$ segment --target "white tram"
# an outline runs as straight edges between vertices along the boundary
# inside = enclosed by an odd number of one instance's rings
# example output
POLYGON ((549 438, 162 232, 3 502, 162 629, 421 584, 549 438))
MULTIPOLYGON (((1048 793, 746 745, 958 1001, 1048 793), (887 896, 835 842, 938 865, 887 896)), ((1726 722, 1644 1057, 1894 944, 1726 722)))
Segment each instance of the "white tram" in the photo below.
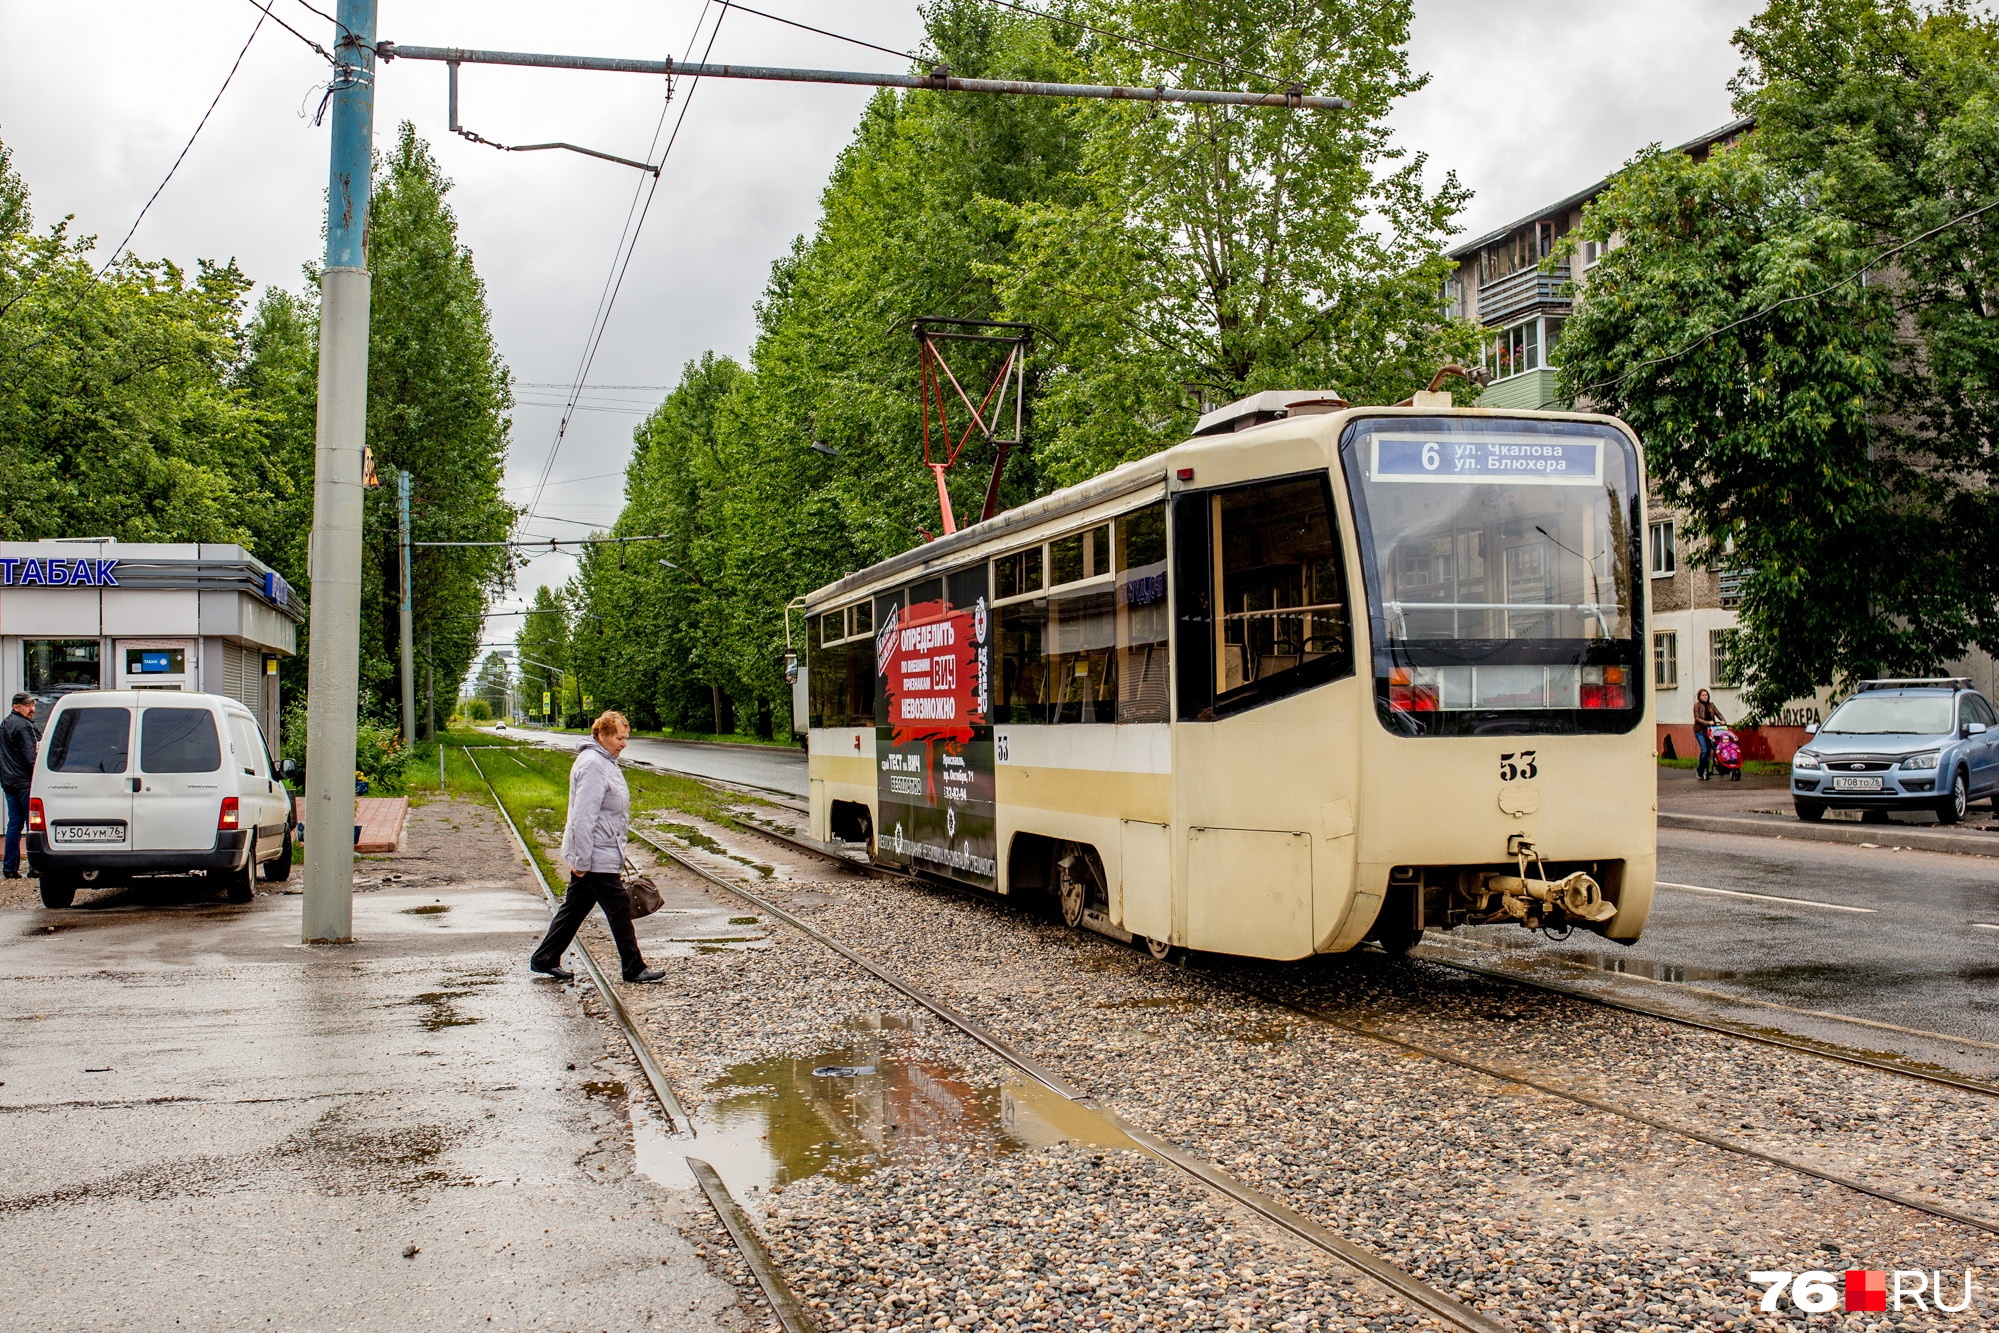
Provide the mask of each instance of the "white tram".
POLYGON ((1657 861, 1652 711, 1645 670, 1645 488, 1639 442, 1620 421, 1597 415, 1457 409, 1439 392, 1407 408, 1354 408, 1322 394, 1263 394, 1206 416, 1195 438, 858 572, 805 597, 809 644, 798 698, 809 719, 811 833, 822 840, 866 843, 875 860, 1005 894, 1051 894, 1067 921, 1166 952, 1177 947, 1282 960, 1348 950, 1369 939, 1400 952, 1425 930, 1504 921, 1635 941, 1648 915, 1657 861))

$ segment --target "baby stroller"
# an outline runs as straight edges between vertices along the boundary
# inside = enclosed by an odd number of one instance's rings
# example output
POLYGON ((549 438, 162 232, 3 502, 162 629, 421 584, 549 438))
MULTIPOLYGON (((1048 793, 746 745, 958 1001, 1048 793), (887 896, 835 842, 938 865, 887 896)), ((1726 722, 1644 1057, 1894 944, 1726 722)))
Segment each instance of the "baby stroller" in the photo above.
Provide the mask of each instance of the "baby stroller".
POLYGON ((1734 732, 1726 726, 1712 727, 1709 734, 1713 750, 1713 758, 1717 776, 1739 782, 1742 777, 1742 756, 1740 743, 1734 732))

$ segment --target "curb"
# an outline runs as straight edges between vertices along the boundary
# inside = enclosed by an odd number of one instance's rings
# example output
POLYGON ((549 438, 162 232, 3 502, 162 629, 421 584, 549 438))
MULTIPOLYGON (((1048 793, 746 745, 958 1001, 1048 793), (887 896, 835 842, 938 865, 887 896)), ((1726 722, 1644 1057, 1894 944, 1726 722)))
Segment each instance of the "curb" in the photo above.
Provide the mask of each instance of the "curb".
POLYGON ((1999 856, 1999 836, 1946 832, 1930 828, 1889 825, 1869 825, 1847 828, 1834 825, 1738 817, 1685 814, 1661 811, 1657 816, 1658 828, 1783 838, 1854 845, 1893 846, 1989 857, 1999 856))

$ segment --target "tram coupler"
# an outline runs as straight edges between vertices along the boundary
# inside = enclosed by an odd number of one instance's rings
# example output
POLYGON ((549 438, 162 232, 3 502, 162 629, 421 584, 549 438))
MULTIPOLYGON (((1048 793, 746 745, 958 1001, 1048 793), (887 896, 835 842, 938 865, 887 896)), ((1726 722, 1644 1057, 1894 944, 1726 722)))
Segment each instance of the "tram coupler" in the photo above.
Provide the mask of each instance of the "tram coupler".
POLYGON ((1508 836, 1507 853, 1516 859, 1518 874, 1486 873, 1480 877, 1478 911, 1493 911, 1493 898, 1497 896, 1496 913, 1490 920, 1515 919, 1534 926, 1547 916, 1558 913, 1569 920, 1596 923, 1607 921, 1617 913, 1616 905, 1606 900, 1598 883, 1588 872, 1579 870, 1557 880, 1549 881, 1541 854, 1527 834, 1515 833, 1508 836), (1537 876, 1528 877, 1528 862, 1533 861, 1537 876))

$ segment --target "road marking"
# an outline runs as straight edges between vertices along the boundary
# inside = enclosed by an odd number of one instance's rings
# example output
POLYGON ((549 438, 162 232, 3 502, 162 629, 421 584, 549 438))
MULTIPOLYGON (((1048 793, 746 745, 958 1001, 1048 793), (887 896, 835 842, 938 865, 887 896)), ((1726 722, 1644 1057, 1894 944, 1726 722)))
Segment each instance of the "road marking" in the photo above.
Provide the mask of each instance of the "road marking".
POLYGON ((1657 887, 1793 905, 1800 905, 1858 914, 1876 914, 1875 909, 1734 890, 1658 881, 1657 887))

